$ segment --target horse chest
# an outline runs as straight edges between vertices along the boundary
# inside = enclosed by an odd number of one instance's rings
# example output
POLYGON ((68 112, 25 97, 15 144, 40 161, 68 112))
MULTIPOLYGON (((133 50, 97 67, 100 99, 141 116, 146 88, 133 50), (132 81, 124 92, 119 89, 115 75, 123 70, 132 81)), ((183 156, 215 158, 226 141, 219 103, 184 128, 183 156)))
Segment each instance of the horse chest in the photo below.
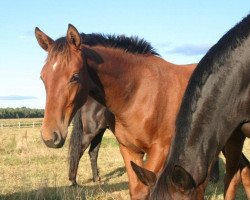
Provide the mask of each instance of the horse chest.
POLYGON ((152 141, 153 138, 148 136, 149 135, 154 136, 146 133, 139 124, 135 128, 131 127, 127 127, 117 123, 116 126, 115 135, 120 144, 121 144, 134 151, 139 152, 147 152, 147 151, 151 145, 152 141))

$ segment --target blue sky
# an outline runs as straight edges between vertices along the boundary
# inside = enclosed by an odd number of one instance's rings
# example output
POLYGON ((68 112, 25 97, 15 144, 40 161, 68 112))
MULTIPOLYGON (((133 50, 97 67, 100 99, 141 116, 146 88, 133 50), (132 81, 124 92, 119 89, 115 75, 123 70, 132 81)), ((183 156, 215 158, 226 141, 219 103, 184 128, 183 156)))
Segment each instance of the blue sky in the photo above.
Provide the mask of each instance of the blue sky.
POLYGON ((89 33, 95 32, 104 33, 110 33, 132 35, 136 35, 149 41, 166 60, 177 64, 198 62, 210 47, 217 42, 220 37, 244 17, 249 14, 250 8, 250 0, 244 0, 239 1, 233 0, 215 0, 205 1, 191 0, 187 1, 175 0, 123 0, 90 0, 68 1, 42 0, 38 1, 24 0, 11 0, 7 1, 0 1, 0 90, 0 107, 19 107, 24 106, 34 108, 43 108, 45 103, 45 91, 42 82, 39 78, 41 69, 46 58, 46 54, 37 43, 34 34, 34 28, 37 26, 47 34, 54 39, 66 34, 68 23, 72 23, 80 32, 89 33))

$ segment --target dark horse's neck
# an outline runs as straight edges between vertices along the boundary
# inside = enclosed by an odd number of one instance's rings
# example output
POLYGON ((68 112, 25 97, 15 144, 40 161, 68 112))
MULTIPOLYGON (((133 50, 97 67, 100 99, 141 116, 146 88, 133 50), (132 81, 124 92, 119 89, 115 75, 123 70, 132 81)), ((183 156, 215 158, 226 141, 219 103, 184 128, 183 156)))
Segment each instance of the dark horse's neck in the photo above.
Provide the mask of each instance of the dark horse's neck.
POLYGON ((185 170, 191 174, 197 184, 203 183, 207 174, 207 170, 216 154, 223 148, 233 131, 244 122, 250 120, 249 109, 249 97, 250 87, 249 83, 250 65, 250 15, 238 24, 219 40, 217 44, 213 46, 200 62, 197 67, 192 76, 184 96, 176 123, 176 136, 170 150, 167 167, 164 171, 171 170, 171 168, 176 165, 182 166, 185 170))

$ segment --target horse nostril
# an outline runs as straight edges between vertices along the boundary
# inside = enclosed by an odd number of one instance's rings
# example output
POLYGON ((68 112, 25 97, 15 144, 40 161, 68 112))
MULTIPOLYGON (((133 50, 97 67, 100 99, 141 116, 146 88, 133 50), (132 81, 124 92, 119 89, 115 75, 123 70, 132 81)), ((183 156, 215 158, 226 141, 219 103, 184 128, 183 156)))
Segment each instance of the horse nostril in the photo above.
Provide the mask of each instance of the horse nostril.
POLYGON ((54 131, 53 133, 54 137, 53 141, 55 145, 59 145, 61 142, 61 136, 58 132, 54 131))

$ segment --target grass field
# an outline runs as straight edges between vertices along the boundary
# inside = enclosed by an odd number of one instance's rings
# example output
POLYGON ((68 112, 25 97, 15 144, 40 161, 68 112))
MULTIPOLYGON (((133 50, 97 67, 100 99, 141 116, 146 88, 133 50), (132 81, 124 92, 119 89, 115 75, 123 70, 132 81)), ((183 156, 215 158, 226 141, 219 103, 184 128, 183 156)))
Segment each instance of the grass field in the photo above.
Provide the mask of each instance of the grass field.
MULTIPOLYGON (((78 175, 78 182, 81 186, 76 188, 69 187, 68 175, 68 165, 67 161, 68 151, 68 142, 62 149, 49 149, 42 142, 38 128, 20 129, 0 129, 0 199, 6 200, 19 199, 23 200, 44 199, 58 200, 61 199, 69 200, 94 199, 129 199, 127 176, 125 172, 123 161, 119 151, 118 145, 114 137, 111 133, 106 133, 100 150, 98 163, 102 180, 102 184, 92 183, 91 178, 92 176, 90 167, 90 163, 87 151, 81 160, 78 175)), ((218 184, 209 184, 206 194, 206 199, 223 199, 223 178, 222 175, 218 184)), ((241 188, 239 189, 237 199, 246 199, 244 192, 241 188)), ((248 158, 250 157, 250 144, 247 140, 248 146, 244 150, 248 158)), ((224 172, 223 159, 221 159, 221 176, 224 172)))

